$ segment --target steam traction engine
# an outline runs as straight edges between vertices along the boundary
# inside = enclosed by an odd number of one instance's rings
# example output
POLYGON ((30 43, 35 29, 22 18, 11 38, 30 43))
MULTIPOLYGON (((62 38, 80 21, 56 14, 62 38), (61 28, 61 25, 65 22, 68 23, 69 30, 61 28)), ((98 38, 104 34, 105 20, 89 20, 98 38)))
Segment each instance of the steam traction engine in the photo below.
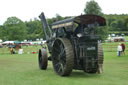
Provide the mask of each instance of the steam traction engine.
POLYGON ((49 52, 52 55, 48 57, 47 54, 48 56, 47 52, 46 47, 41 47, 43 48, 39 49, 39 57, 38 55, 39 61, 39 66, 41 70, 45 70, 47 69, 48 61, 51 57, 52 64, 53 62, 53 67, 56 73, 61 76, 67 76, 71 74, 72 70, 72 69, 83 70, 84 72, 91 73, 97 73, 95 72, 102 73, 103 71, 103 52, 101 44, 99 41, 99 37, 96 33, 96 28, 99 26, 105 26, 106 24, 106 22, 104 18, 96 15, 84 15, 78 16, 60 21, 54 22, 51 27, 51 28, 49 27, 45 18, 44 13, 40 13, 42 14, 38 17, 41 19, 43 26, 43 30, 46 38, 46 42, 49 52))

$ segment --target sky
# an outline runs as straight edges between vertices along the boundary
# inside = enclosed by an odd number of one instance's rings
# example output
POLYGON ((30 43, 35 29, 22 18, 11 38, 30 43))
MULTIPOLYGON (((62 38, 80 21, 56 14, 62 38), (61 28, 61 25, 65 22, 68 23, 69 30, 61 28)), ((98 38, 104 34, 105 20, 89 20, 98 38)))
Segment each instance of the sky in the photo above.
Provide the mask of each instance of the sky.
MULTIPOLYGON (((43 13, 44 11, 46 18, 51 18, 56 16, 56 14, 58 14, 64 17, 65 16, 77 16, 83 13, 84 7, 85 9, 86 2, 91 1, 89 0, 0 0, 0 25, 2 25, 7 19, 9 17, 15 16, 23 21, 29 21, 31 19, 38 18, 38 17, 42 11, 43 13)), ((128 0, 95 0, 99 5, 101 8, 103 13, 108 14, 128 14, 128 0)))

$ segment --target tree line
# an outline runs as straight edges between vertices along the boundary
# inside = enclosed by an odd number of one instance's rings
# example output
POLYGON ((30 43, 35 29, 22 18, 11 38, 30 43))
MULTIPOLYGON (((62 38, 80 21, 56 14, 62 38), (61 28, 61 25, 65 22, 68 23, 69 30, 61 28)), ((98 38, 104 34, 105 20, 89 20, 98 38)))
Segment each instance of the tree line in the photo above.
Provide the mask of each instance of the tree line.
MULTIPOLYGON (((34 20, 27 21, 23 22, 23 21, 16 17, 9 17, 4 23, 4 24, 0 26, 0 39, 5 40, 19 40, 21 41, 26 39, 29 40, 34 40, 38 38, 44 38, 45 40, 42 26, 42 22, 39 20, 35 18, 34 20)), ((106 19, 107 25, 107 26, 102 29, 97 29, 97 33, 100 35, 102 40, 104 40, 107 36, 109 31, 128 31, 128 14, 107 14, 109 15, 102 13, 102 10, 98 4, 98 3, 93 0, 92 0, 88 2, 87 2, 84 9, 85 14, 95 14, 101 16, 102 16, 106 19)), ((56 17, 51 18, 47 19, 49 25, 50 25, 54 22, 60 20, 62 20, 70 17, 63 17, 58 14, 56 14, 56 17)))

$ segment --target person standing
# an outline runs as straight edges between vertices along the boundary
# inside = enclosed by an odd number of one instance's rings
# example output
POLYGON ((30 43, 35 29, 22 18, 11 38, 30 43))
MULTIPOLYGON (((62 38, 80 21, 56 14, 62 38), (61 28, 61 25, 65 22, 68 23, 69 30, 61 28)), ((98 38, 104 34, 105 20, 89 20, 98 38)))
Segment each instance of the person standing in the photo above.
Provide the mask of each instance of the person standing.
POLYGON ((125 44, 123 43, 121 43, 122 50, 121 54, 124 55, 125 55, 125 44))
POLYGON ((119 43, 118 47, 117 48, 117 55, 120 56, 121 56, 122 48, 121 44, 119 43))

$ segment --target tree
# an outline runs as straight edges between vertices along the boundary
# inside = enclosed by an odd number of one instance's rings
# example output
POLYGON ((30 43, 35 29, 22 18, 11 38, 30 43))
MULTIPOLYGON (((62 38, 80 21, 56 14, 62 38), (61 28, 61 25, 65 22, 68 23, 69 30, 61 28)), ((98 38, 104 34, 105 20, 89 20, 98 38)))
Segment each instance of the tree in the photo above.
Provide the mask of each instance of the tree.
POLYGON ((97 2, 96 2, 93 0, 89 1, 91 2, 87 2, 84 10, 85 14, 93 14, 98 15, 102 15, 104 14, 100 11, 102 11, 100 7, 97 2))
MULTIPOLYGON (((103 16, 103 13, 100 11, 102 11, 100 7, 97 2, 94 1, 94 0, 90 0, 92 1, 87 2, 84 10, 85 14, 91 14, 96 15, 103 16)), ((96 27, 96 32, 100 37, 101 40, 103 40, 107 37, 108 33, 108 31, 106 27, 98 27, 97 29, 96 27)))
POLYGON ((26 35, 27 33, 26 29, 26 25, 19 19, 16 17, 10 17, 6 20, 8 21, 5 21, 4 25, 4 29, 5 31, 4 36, 6 36, 6 40, 18 40, 22 41, 22 40, 26 39, 26 35))
POLYGON ((35 18, 34 20, 29 20, 31 21, 25 22, 25 23, 27 27, 27 32, 28 36, 27 39, 36 40, 34 39, 40 38, 44 38, 42 24, 40 20, 39 22, 39 20, 35 18))
POLYGON ((100 36, 100 40, 105 40, 106 39, 108 35, 108 31, 107 27, 97 27, 96 29, 96 33, 100 36))
POLYGON ((0 39, 3 39, 3 29, 1 25, 0 28, 0 39))
POLYGON ((127 32, 128 30, 128 16, 124 21, 124 25, 126 29, 127 32))
POLYGON ((111 15, 105 15, 106 19, 108 25, 109 31, 128 31, 127 26, 127 17, 128 15, 124 15, 122 14, 120 15, 115 14, 111 15))
POLYGON ((63 20, 64 18, 58 14, 56 14, 56 21, 63 20))

